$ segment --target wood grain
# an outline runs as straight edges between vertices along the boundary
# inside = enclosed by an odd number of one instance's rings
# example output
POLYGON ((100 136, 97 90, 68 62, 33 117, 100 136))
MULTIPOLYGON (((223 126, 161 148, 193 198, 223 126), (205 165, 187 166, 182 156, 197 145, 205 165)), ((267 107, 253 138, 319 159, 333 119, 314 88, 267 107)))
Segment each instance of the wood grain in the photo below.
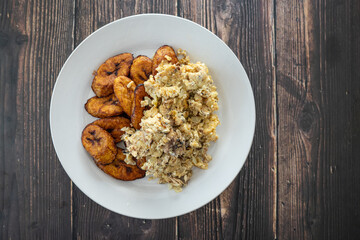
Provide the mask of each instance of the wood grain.
POLYGON ((356 239, 360 234, 360 126, 360 1, 354 0, 260 0, 256 1, 248 0, 181 0, 89 1, 1 0, 0 5, 0 239, 356 239), (177 15, 197 22, 222 38, 239 58, 248 75, 254 92, 257 120, 253 145, 243 169, 230 186, 218 197, 200 209, 180 217, 162 220, 145 220, 131 218, 114 213, 96 204, 73 185, 61 166, 52 147, 48 116, 52 89, 61 67, 74 48, 93 31, 114 20, 135 14, 152 12, 177 15))
POLYGON ((70 217, 70 182, 56 157, 51 141, 49 126, 49 106, 52 89, 57 75, 67 56, 72 50, 72 32, 66 29, 72 29, 72 4, 61 1, 6 1, 0 1, 0 77, 1 81, 0 122, 1 135, 0 148, 1 161, 0 166, 0 239, 43 239, 66 238, 71 234, 70 217))
POLYGON ((359 162, 355 159, 359 152, 352 148, 352 141, 358 142, 360 137, 356 134, 355 119, 359 119, 359 112, 352 107, 359 106, 355 96, 359 92, 358 70, 353 70, 359 58, 359 41, 359 25, 355 23, 358 19, 359 4, 352 1, 326 1, 306 0, 304 1, 276 1, 276 38, 277 64, 276 68, 278 108, 278 152, 279 158, 278 168, 279 178, 278 209, 278 238, 283 239, 349 239, 359 235, 359 202, 360 186, 356 184, 360 179, 355 169, 359 170, 359 162), (356 92, 352 95, 352 89, 356 92))

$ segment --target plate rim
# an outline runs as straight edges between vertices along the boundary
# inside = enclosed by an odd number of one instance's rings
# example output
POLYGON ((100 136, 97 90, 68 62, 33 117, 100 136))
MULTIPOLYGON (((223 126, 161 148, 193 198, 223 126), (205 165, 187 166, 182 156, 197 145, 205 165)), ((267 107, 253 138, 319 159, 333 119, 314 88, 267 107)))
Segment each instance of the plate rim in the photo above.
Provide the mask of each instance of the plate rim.
POLYGON ((248 75, 239 59, 228 45, 219 37, 208 29, 195 22, 188 19, 173 15, 156 13, 145 13, 143 14, 138 14, 125 17, 112 21, 108 23, 94 31, 85 38, 81 42, 71 53, 63 64, 57 76, 56 80, 52 89, 51 96, 49 112, 49 122, 52 144, 56 153, 58 159, 62 167, 65 171, 67 175, 70 179, 77 187, 81 191, 89 198, 96 203, 102 207, 110 211, 125 216, 140 219, 167 219, 184 215, 192 212, 197 210, 201 208, 212 201, 223 193, 230 185, 235 179, 238 175, 243 167, 247 159, 253 144, 255 132, 256 122, 256 108, 254 94, 248 75), (169 215, 165 217, 160 217, 154 216, 150 217, 142 216, 140 217, 135 214, 123 213, 122 211, 121 213, 110 207, 104 205, 94 198, 89 196, 89 194, 86 189, 84 189, 77 184, 70 176, 59 157, 58 150, 54 141, 53 135, 54 136, 52 124, 53 121, 52 116, 54 100, 54 93, 57 87, 59 78, 68 62, 75 53, 77 49, 81 47, 91 36, 95 34, 99 31, 112 25, 122 21, 127 20, 134 18, 145 17, 143 16, 165 17, 174 18, 181 21, 185 21, 191 24, 201 28, 212 35, 214 37, 222 44, 229 49, 231 53, 237 60, 241 67, 244 71, 246 76, 246 81, 250 91, 249 92, 251 95, 251 108, 253 111, 253 120, 255 120, 251 122, 251 140, 246 150, 246 156, 241 166, 236 175, 232 179, 220 192, 215 194, 213 198, 209 199, 203 203, 196 206, 196 208, 184 211, 182 213, 169 215))

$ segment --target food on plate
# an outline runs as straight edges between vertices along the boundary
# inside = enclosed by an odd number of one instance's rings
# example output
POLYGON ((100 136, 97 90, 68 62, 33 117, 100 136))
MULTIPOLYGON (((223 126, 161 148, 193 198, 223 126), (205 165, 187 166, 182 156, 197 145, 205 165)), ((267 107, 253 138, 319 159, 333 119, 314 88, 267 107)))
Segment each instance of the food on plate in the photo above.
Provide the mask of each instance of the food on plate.
POLYGON ((205 64, 199 62, 195 63, 190 62, 184 51, 178 51, 183 57, 180 61, 175 63, 166 56, 164 61, 156 68, 157 74, 152 76, 144 83, 145 89, 150 97, 143 101, 143 106, 148 106, 149 110, 144 111, 144 115, 141 121, 139 130, 132 128, 127 128, 123 136, 128 150, 125 162, 132 163, 133 159, 141 159, 145 157, 146 161, 141 168, 145 170, 147 175, 159 179, 159 183, 168 183, 171 188, 180 192, 190 179, 192 175, 192 167, 195 166, 202 169, 207 169, 211 157, 207 152, 211 142, 217 140, 216 127, 220 122, 214 111, 218 110, 218 94, 216 88, 205 64))
POLYGON ((121 149, 118 149, 118 153, 115 160, 111 163, 106 165, 101 164, 97 164, 97 166, 109 175, 117 179, 125 181, 130 181, 145 177, 145 171, 137 167, 139 166, 126 164, 123 160, 126 156, 123 154, 121 149))
POLYGON ((85 105, 87 112, 98 119, 84 128, 82 135, 82 142, 84 147, 95 160, 97 166, 107 174, 117 179, 128 181, 142 178, 146 175, 158 179, 158 183, 167 183, 172 190, 179 191, 187 184, 192 176, 192 170, 194 166, 203 169, 207 169, 212 157, 207 153, 210 143, 217 140, 216 127, 221 123, 215 113, 218 108, 218 93, 205 63, 191 63, 185 51, 178 49, 178 56, 172 47, 165 45, 156 50, 153 59, 140 55, 133 60, 132 54, 128 53, 118 55, 109 59, 103 64, 99 68, 93 82, 92 87, 97 96, 90 98, 85 105), (123 150, 114 144, 123 143, 123 150))
POLYGON ((134 128, 136 129, 140 129, 140 123, 143 116, 143 114, 145 107, 141 105, 141 103, 144 99, 144 98, 149 96, 146 92, 143 84, 139 84, 141 85, 137 85, 134 92, 134 97, 133 108, 131 116, 131 122, 134 128))
POLYGON ((144 157, 136 160, 136 164, 139 168, 143 168, 142 167, 146 161, 146 158, 144 157))
POLYGON ((115 142, 117 143, 121 142, 121 138, 124 133, 121 129, 125 127, 130 127, 130 120, 124 117, 116 116, 117 117, 112 117, 100 119, 97 120, 92 123, 93 124, 98 126, 109 132, 114 139, 115 142))
POLYGON ((94 117, 103 118, 109 117, 116 116, 120 115, 123 111, 122 107, 119 105, 119 101, 118 100, 115 96, 114 94, 108 95, 110 96, 100 98, 96 96, 89 99, 85 105, 85 108, 88 113, 94 117))
POLYGON ((130 77, 136 84, 137 85, 144 83, 149 77, 152 72, 152 60, 146 56, 140 55, 134 59, 130 69, 130 77))
POLYGON ((123 53, 116 56, 112 57, 107 60, 100 66, 96 72, 91 86, 96 96, 100 97, 104 97, 109 95, 113 93, 113 87, 114 79, 118 76, 128 76, 130 71, 130 67, 132 63, 133 59, 133 55, 130 53, 123 53))
POLYGON ((122 149, 120 148, 118 148, 118 151, 116 156, 115 159, 120 161, 124 161, 126 157, 125 154, 124 154, 122 149))
POLYGON ((164 45, 157 50, 153 58, 152 67, 152 74, 154 77, 157 73, 157 68, 161 63, 164 60, 166 60, 173 64, 176 64, 178 61, 178 59, 175 52, 173 48, 167 45, 164 45))
POLYGON ((115 144, 114 140, 110 134, 106 131, 100 127, 96 125, 91 124, 86 126, 82 133, 82 143, 87 152, 94 158, 97 163, 102 164, 108 164, 114 161, 117 153, 117 148, 115 144))
POLYGON ((134 97, 134 91, 136 86, 134 82, 130 78, 123 76, 119 76, 121 77, 117 77, 114 81, 114 89, 115 95, 118 100, 120 105, 128 116, 131 116, 132 110, 132 105, 134 97))

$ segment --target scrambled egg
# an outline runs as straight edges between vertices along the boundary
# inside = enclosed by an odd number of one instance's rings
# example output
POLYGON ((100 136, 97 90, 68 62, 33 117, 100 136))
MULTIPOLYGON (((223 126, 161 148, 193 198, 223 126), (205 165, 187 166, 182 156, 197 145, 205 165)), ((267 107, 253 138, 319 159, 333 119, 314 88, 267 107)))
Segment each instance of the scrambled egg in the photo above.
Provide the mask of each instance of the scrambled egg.
POLYGON ((159 183, 168 183, 170 188, 180 192, 192 176, 192 167, 195 166, 202 169, 207 169, 211 157, 207 152, 210 142, 217 140, 216 128, 220 121, 214 111, 218 110, 218 93, 211 77, 208 73, 208 68, 203 62, 191 63, 183 50, 178 50, 178 54, 183 58, 176 64, 172 64, 166 61, 162 62, 157 69, 158 73, 154 76, 150 76, 149 80, 144 83, 145 89, 152 99, 146 97, 142 104, 148 108, 145 112, 140 124, 141 130, 127 128, 123 138, 126 144, 128 151, 125 161, 131 164, 135 163, 133 159, 139 159, 145 156, 147 161, 142 167, 151 178, 158 178, 159 183))

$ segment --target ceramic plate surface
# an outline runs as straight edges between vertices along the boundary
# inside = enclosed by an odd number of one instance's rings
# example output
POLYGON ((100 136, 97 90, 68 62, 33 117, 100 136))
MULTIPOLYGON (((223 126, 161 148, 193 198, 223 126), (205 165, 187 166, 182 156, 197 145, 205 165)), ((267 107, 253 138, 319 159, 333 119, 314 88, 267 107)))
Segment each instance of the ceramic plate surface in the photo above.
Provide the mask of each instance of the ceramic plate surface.
POLYGON ((99 204, 106 208, 123 215, 145 219, 156 219, 173 217, 187 213, 201 207, 215 198, 229 185, 238 174, 246 159, 252 143, 255 125, 255 107, 253 93, 247 76, 240 62, 227 45, 214 34, 197 24, 188 20, 174 16, 154 14, 132 16, 115 21, 97 30, 83 41, 73 52, 65 63, 58 77, 53 90, 50 109, 50 124, 53 143, 60 162, 71 179, 86 195, 99 204), (150 181, 146 178, 129 182, 125 182, 114 179, 101 171, 95 164, 83 147, 81 141, 81 134, 84 127, 95 119, 85 111, 84 106, 87 100, 95 94, 91 91, 92 73, 109 57, 125 52, 152 57, 157 48, 166 44, 176 49, 181 48, 187 51, 192 62, 201 61, 207 65, 217 87, 219 95, 219 109, 217 113, 221 122, 217 129, 219 139, 208 151, 213 157, 207 170, 194 169, 193 176, 188 185, 179 193, 169 190, 167 185, 157 183, 156 179, 150 181))

